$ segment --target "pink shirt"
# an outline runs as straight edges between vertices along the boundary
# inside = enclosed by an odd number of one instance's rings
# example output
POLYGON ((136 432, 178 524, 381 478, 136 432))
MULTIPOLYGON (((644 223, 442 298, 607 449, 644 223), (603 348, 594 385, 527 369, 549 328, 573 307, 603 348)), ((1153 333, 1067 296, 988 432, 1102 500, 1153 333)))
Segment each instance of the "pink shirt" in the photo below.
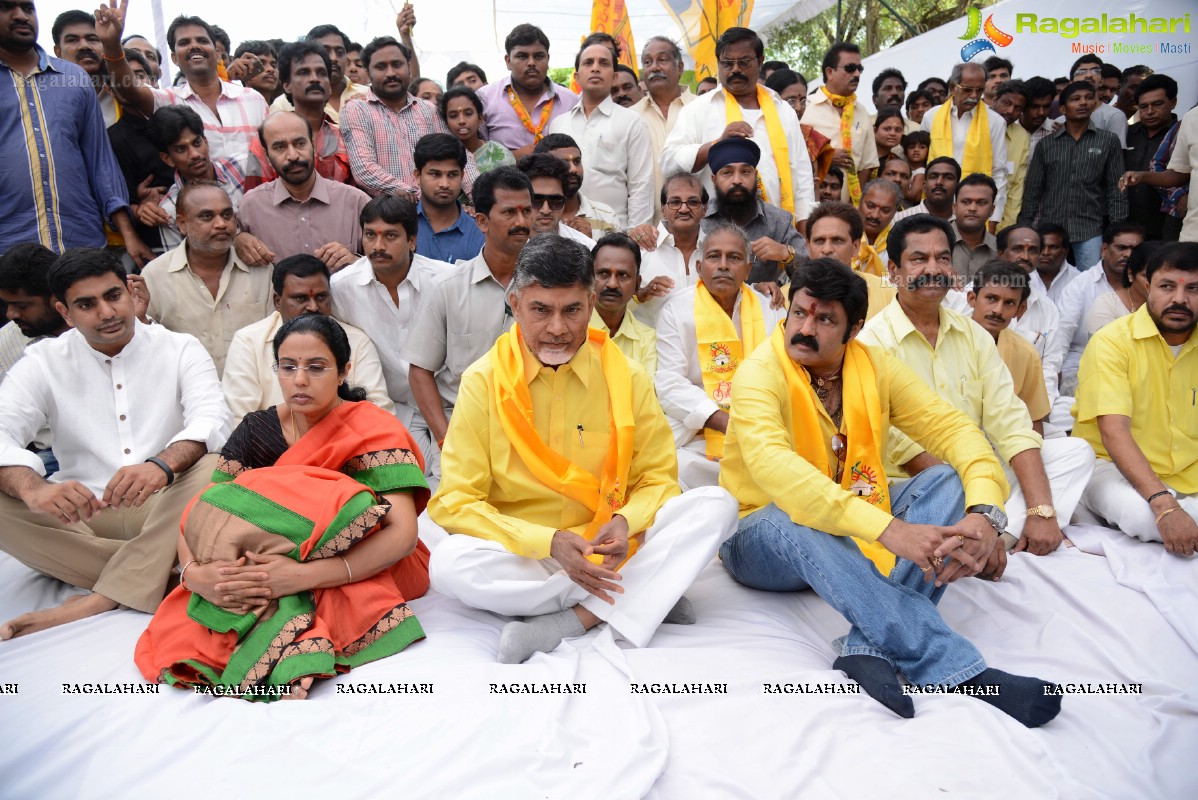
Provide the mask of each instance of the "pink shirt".
POLYGON ((178 86, 165 89, 152 88, 155 110, 168 105, 184 105, 196 112, 203 121, 211 159, 237 160, 244 163, 252 140, 256 138, 259 125, 263 122, 268 112, 267 103, 257 91, 221 81, 221 93, 217 101, 218 117, 185 81, 178 86))
MULTIPOLYGON (((485 133, 488 140, 496 142, 513 151, 534 143, 533 134, 527 129, 509 100, 507 90, 512 81, 509 74, 498 82, 482 87, 477 93, 484 106, 485 133)), ((551 99, 557 98, 542 133, 548 134, 549 123, 558 116, 568 111, 578 104, 579 97, 560 85, 551 82, 529 115, 533 127, 538 124, 545 104, 551 99)))

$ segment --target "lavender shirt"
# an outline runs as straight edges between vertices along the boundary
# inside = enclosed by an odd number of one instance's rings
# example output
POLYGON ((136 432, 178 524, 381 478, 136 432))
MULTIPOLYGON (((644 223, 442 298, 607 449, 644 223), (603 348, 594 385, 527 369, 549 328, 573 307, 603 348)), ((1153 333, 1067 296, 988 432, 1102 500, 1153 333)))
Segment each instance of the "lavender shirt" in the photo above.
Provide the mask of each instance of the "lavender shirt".
MULTIPOLYGON (((498 143, 513 151, 534 143, 533 134, 526 128, 508 99, 507 90, 511 83, 510 73, 500 81, 483 86, 477 93, 484 106, 485 138, 498 143)), ((549 86, 529 115, 533 126, 538 124, 544 106, 551 98, 551 91, 556 100, 542 133, 548 133, 548 122, 573 108, 579 101, 579 97, 567 89, 551 81, 549 86)))

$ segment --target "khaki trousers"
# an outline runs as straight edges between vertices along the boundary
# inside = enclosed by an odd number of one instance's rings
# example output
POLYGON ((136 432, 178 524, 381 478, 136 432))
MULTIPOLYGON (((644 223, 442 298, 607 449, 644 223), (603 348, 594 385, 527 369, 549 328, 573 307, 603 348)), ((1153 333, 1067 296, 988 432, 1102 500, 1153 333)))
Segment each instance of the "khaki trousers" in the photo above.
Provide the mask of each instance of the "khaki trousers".
POLYGON ((152 496, 139 508, 105 509, 85 523, 64 524, 43 513, 30 511, 21 501, 0 493, 0 549, 32 569, 78 587, 89 589, 126 607, 153 614, 164 596, 171 570, 177 562, 177 541, 182 513, 189 502, 209 484, 218 456, 209 453, 176 478, 175 483, 152 496))

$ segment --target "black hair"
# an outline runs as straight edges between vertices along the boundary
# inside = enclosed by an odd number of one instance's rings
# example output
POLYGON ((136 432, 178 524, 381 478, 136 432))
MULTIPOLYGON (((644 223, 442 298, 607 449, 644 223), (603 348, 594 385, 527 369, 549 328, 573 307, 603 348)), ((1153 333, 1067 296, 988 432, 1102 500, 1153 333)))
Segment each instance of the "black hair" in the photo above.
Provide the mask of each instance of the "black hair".
POLYGON ((691 172, 682 171, 671 174, 663 180, 660 195, 660 204, 664 207, 668 198, 668 192, 669 188, 674 182, 685 180, 698 187, 700 191, 700 198, 705 207, 709 202, 710 197, 708 192, 699 177, 691 172))
POLYGON ((371 60, 374 54, 385 47, 394 46, 400 50, 406 61, 410 62, 412 57, 409 49, 393 37, 389 36, 380 36, 372 40, 364 46, 362 53, 362 59, 363 65, 368 71, 370 68, 371 60))
POLYGON ((496 202, 496 190, 501 189, 511 191, 526 191, 531 198, 532 191, 531 182, 525 174, 515 167, 508 165, 503 165, 483 173, 474 181, 472 203, 476 213, 485 215, 489 215, 496 202))
POLYGON ((902 121, 903 117, 899 106, 885 106, 878 109, 875 118, 873 125, 875 131, 883 123, 889 119, 896 118, 902 121))
POLYGON ((46 273, 46 280, 50 293, 62 303, 67 304, 67 292, 77 282, 84 279, 109 274, 115 275, 124 286, 127 281, 127 274, 119 258, 106 248, 75 248, 66 250, 55 260, 46 273))
POLYGON ((448 133, 430 133, 421 137, 417 142, 413 152, 413 157, 416 171, 421 171, 429 161, 455 160, 464 171, 467 161, 467 155, 465 147, 458 138, 448 133))
POLYGON ((1143 64, 1138 64, 1127 68, 1122 71, 1121 75, 1124 82, 1129 78, 1133 76, 1140 76, 1146 78, 1157 73, 1150 67, 1143 64))
POLYGON ((1135 100, 1138 102, 1143 94, 1154 90, 1163 89, 1168 100, 1177 100, 1178 84, 1171 76, 1161 73, 1149 74, 1135 90, 1135 100))
POLYGON ((639 81, 639 77, 636 71, 631 67, 622 63, 616 63, 614 70, 617 73, 623 72, 632 76, 635 81, 639 81))
MULTIPOLYGON (((414 95, 417 95, 421 84, 425 82, 432 82, 438 89, 442 89, 442 88, 434 79, 422 76, 418 76, 409 81, 409 92, 414 95)), ((444 94, 443 89, 441 93, 444 94)))
MULTIPOLYGON (((183 27, 196 26, 204 29, 214 47, 219 38, 215 28, 201 18, 194 16, 179 15, 171 21, 166 33, 168 48, 173 52, 175 48, 177 30, 183 27)), ((225 38, 226 48, 228 45, 228 39, 226 34, 225 38)))
POLYGON ((842 169, 836 166, 830 166, 825 176, 825 180, 828 177, 834 177, 839 180, 842 187, 844 186, 844 173, 842 169))
POLYGON ((1078 68, 1083 64, 1088 63, 1096 64, 1101 66, 1105 63, 1100 57, 1092 53, 1087 53, 1078 58, 1069 69, 1067 80, 1073 80, 1072 76, 1076 73, 1078 68))
POLYGON ((992 177, 986 174, 974 172, 970 174, 958 182, 957 188, 954 197, 959 196, 961 190, 969 186, 975 186, 979 185, 984 186, 990 189, 992 193, 992 202, 996 201, 998 192, 996 184, 992 177))
POLYGON ((550 152, 557 149, 572 148, 581 150, 575 139, 567 134, 556 133, 552 133, 543 137, 534 147, 534 153, 550 152))
POLYGON ((1171 242, 1157 250, 1148 261, 1145 276, 1150 282, 1156 272, 1164 268, 1172 268, 1187 272, 1198 272, 1198 242, 1171 242))
POLYGON ((709 82, 718 87, 719 83, 717 78, 713 76, 705 76, 697 81, 696 88, 698 88, 705 83, 709 82))
POLYGON ((47 297, 51 294, 47 280, 47 271, 59 256, 40 243, 30 242, 18 244, 8 249, 0 258, 0 289, 7 291, 19 291, 29 295, 47 297))
POLYGON ((474 90, 467 86, 463 85, 450 86, 441 96, 439 102, 439 112, 444 121, 447 117, 448 105, 451 100, 458 98, 468 98, 475 108, 478 115, 482 118, 483 112, 483 105, 480 99, 474 90))
POLYGON ((772 72, 780 70, 789 70, 790 66, 787 62, 779 60, 770 60, 763 62, 761 70, 763 72, 772 72))
POLYGON ((1025 81, 1024 82, 1028 102, 1045 97, 1055 97, 1057 90, 1054 82, 1040 76, 1035 76, 1025 81))
POLYGON ((591 251, 579 242, 549 232, 530 238, 517 259, 515 269, 507 291, 508 297, 533 284, 549 289, 580 286, 592 290, 595 282, 591 251))
POLYGON ((364 228, 368 223, 380 220, 389 224, 402 226, 408 238, 416 236, 418 228, 416 204, 405 197, 384 194, 373 198, 363 207, 359 215, 360 225, 364 228))
POLYGON ((1135 276, 1146 271, 1149 262, 1156 252, 1165 246, 1165 242, 1154 240, 1146 240, 1134 248, 1128 259, 1122 278, 1122 283, 1125 288, 1130 287, 1135 276))
POLYGON ((828 69, 833 69, 839 66, 839 62, 840 54, 846 52, 860 55, 860 48, 854 43, 841 41, 834 44, 827 50, 823 59, 821 69, 821 75, 826 82, 826 74, 828 69))
POLYGON ((300 253, 282 259, 274 266, 272 274, 272 285, 274 293, 281 296, 283 293, 286 276, 293 276, 299 278, 304 278, 316 275, 323 275, 326 281, 331 281, 331 274, 326 264, 318 258, 310 254, 300 253))
POLYGON ((461 61, 449 70, 446 77, 446 85, 447 89, 455 84, 456 81, 463 73, 470 72, 477 74, 481 81, 485 84, 487 83, 487 78, 483 69, 478 65, 469 63, 465 61, 461 61))
POLYGON ((850 230, 850 241, 860 241, 864 235, 864 222, 861 214, 858 209, 848 203, 840 201, 824 201, 815 206, 807 221, 807 230, 810 232, 816 222, 826 217, 838 219, 846 223, 850 230))
POLYGON ((868 304, 868 287, 864 279, 853 271, 850 266, 830 257, 812 259, 797 269, 792 276, 788 299, 791 304, 800 290, 806 290, 812 297, 825 302, 840 302, 845 310, 847 321, 842 343, 848 343, 853 326, 865 321, 868 304))
POLYGON ((1012 79, 1003 82, 998 85, 995 90, 995 99, 1007 94, 1018 94, 1026 100, 1030 100, 1027 86, 1022 80, 1012 79))
POLYGON ((923 99, 934 107, 936 104, 935 100, 929 92, 923 89, 917 89, 907 95, 904 103, 904 107, 909 113, 916 100, 923 99))
POLYGON ((1036 233, 1038 238, 1040 234, 1033 225, 1027 224, 1014 223, 997 231, 995 235, 996 248, 998 252, 1002 252, 1007 249, 1009 237, 1014 231, 1022 229, 1027 229, 1036 233))
POLYGON ((950 249, 955 245, 956 237, 950 224, 943 219, 927 213, 920 213, 902 219, 894 223, 887 241, 887 257, 896 264, 901 264, 901 257, 907 245, 907 237, 912 234, 919 234, 940 231, 945 235, 950 249))
POLYGON ((930 133, 922 130, 916 130, 904 134, 901 140, 900 146, 904 149, 910 145, 915 144, 921 144, 930 147, 930 133))
POLYGON ((205 136, 204 123, 197 113, 189 107, 181 105, 172 105, 159 108, 150 116, 146 132, 148 137, 162 153, 168 153, 170 147, 187 131, 199 136, 205 136))
POLYGON ((983 67, 988 78, 991 72, 1005 67, 1009 75, 1013 74, 1014 70, 1013 63, 1008 60, 998 56, 993 56, 983 61, 983 67))
POLYGON ((275 48, 268 41, 260 40, 247 40, 240 43, 232 56, 235 60, 246 53, 251 53, 257 56, 269 56, 277 60, 278 54, 275 48))
POLYGON ((132 49, 125 48, 124 53, 126 60, 130 62, 135 63, 145 70, 149 76, 153 76, 154 72, 148 61, 142 53, 132 49))
POLYGON ((516 167, 529 178, 530 182, 534 179, 545 177, 560 180, 564 188, 569 176, 569 166, 562 160, 548 153, 534 153, 520 158, 516 167))
MULTIPOLYGON (((277 366, 280 347, 291 334, 311 334, 321 339, 333 355, 338 375, 345 371, 351 360, 352 352, 348 338, 342 326, 332 317, 318 314, 303 314, 284 323, 273 339, 273 348, 275 360, 277 366)), ((337 396, 348 403, 367 400, 367 391, 361 387, 352 387, 344 380, 337 385, 337 396)))
POLYGON ((1036 231, 1041 238, 1042 245, 1045 237, 1049 235, 1057 235, 1061 240, 1063 247, 1067 249, 1071 246, 1068 231, 1063 225, 1053 222, 1043 221, 1034 227, 1036 231))
POLYGON ((928 163, 925 168, 929 173, 933 166, 944 163, 951 165, 954 171, 956 179, 959 183, 962 177, 962 170, 960 165, 955 159, 950 156, 939 156, 928 163))
POLYGON ((618 42, 611 34, 604 32, 594 32, 585 37, 576 54, 574 61, 574 68, 577 72, 580 66, 580 61, 582 53, 591 46, 599 45, 607 48, 612 56, 613 69, 618 62, 620 54, 620 47, 618 42))
POLYGON ((356 52, 360 54, 362 50, 363 46, 359 43, 355 42, 351 42, 346 48, 347 54, 351 53, 356 52))
POLYGON ((332 73, 332 62, 325 48, 313 41, 302 40, 286 44, 278 53, 277 57, 280 86, 290 82, 293 64, 301 62, 310 55, 319 55, 325 66, 327 75, 332 73))
POLYGON ((212 28, 214 44, 218 43, 224 45, 225 50, 227 51, 231 50, 231 40, 228 34, 223 28, 218 25, 213 25, 212 28))
POLYGON ((1121 87, 1123 82, 1122 72, 1118 67, 1111 63, 1107 62, 1102 65, 1102 69, 1101 76, 1103 80, 1110 78, 1114 78, 1119 79, 1121 87))
POLYGON ((793 85, 801 83, 806 87, 807 85, 806 81, 796 72, 787 68, 782 68, 774 71, 765 82, 766 87, 780 94, 783 91, 793 85))
POLYGON ((597 240, 590 252, 593 261, 597 256, 600 250, 605 247, 612 247, 623 248, 632 254, 636 269, 636 274, 639 275, 641 264, 641 255, 640 248, 627 233, 616 231, 605 234, 597 240))
POLYGON ((139 34, 133 34, 125 37, 122 41, 122 45, 127 47, 128 43, 129 42, 134 39, 142 39, 151 44, 160 65, 162 62, 162 54, 152 42, 146 37, 139 34))
POLYGON ((1111 244, 1115 238, 1121 235, 1130 233, 1139 235, 1141 238, 1145 238, 1145 230, 1143 226, 1136 222, 1128 220, 1109 223, 1102 233, 1102 244, 1111 244))
POLYGON ((917 87, 917 90, 922 91, 926 91, 928 85, 932 83, 937 83, 941 85, 947 94, 948 88, 948 82, 941 78, 937 77, 929 77, 920 82, 917 87))
POLYGON ((872 83, 872 91, 873 97, 877 95, 885 81, 891 78, 898 78, 902 85, 902 91, 905 92, 907 87, 907 82, 901 71, 895 68, 885 68, 874 79, 872 83))
POLYGON ((352 43, 348 36, 334 24, 322 24, 314 27, 309 31, 305 37, 306 40, 313 41, 320 39, 331 34, 338 35, 343 41, 343 45, 348 52, 352 43))
POLYGON ((1059 103, 1062 108, 1073 95, 1079 92, 1097 93, 1095 89, 1088 81, 1073 81, 1061 90, 1059 97, 1059 103))
POLYGON ((508 55, 517 47, 540 44, 548 51, 550 47, 549 39, 541 29, 531 24, 523 23, 514 27, 504 40, 504 53, 508 55))
POLYGON ((715 45, 715 55, 718 60, 725 49, 732 45, 747 42, 752 44, 756 58, 760 60, 764 58, 764 43, 758 34, 752 30, 744 27, 729 27, 718 38, 715 45))
POLYGON ((81 10, 69 10, 63 12, 56 17, 51 30, 53 43, 56 47, 61 45, 61 36, 66 27, 79 24, 90 24, 94 29, 96 22, 93 15, 81 10))
POLYGON ((996 284, 1005 288, 1016 288, 1021 290, 1021 304, 1027 301, 1031 291, 1029 274, 1021 267, 1015 264, 995 257, 985 263, 973 278, 970 288, 975 294, 979 293, 983 287, 996 284))

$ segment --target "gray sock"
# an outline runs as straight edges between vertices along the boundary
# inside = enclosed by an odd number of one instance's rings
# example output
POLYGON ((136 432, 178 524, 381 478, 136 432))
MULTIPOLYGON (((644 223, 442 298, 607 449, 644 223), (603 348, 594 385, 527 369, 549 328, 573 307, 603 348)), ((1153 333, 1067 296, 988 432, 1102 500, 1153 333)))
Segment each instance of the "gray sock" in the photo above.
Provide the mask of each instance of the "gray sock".
POLYGON ((665 617, 663 621, 665 623, 684 625, 690 625, 695 623, 697 618, 692 605, 686 597, 682 596, 665 617))
POLYGON ((571 608, 559 612, 527 618, 524 622, 509 622, 504 628, 501 635, 498 652, 498 662, 508 664, 522 663, 538 652, 551 652, 566 638, 581 636, 586 632, 576 613, 571 608))

